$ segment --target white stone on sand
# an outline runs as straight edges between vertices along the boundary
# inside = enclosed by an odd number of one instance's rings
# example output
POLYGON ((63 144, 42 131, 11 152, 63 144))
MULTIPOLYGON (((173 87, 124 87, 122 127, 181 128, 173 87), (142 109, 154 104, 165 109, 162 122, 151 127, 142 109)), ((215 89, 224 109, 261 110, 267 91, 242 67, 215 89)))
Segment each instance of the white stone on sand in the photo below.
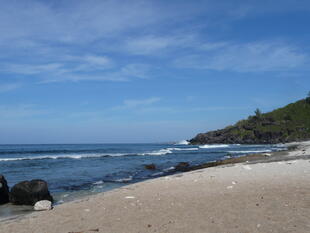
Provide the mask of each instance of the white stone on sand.
POLYGON ((50 210, 52 209, 52 205, 51 201, 46 200, 42 200, 37 202, 36 202, 34 206, 34 210, 39 211, 46 210, 50 210))

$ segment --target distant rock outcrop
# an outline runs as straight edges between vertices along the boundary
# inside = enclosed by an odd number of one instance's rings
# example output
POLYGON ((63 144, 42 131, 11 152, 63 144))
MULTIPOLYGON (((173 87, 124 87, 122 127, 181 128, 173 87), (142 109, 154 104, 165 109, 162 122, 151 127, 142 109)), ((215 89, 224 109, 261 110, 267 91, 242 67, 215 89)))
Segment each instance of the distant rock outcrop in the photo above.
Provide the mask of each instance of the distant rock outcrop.
POLYGON ((0 204, 5 204, 9 202, 9 188, 7 184, 7 182, 4 176, 2 175, 0 175, 0 204))
POLYGON ((308 99, 304 99, 275 110, 271 112, 263 114, 258 110, 255 111, 256 115, 248 117, 248 119, 239 121, 235 125, 229 126, 223 129, 198 134, 197 136, 190 140, 189 140, 191 144, 262 144, 273 144, 290 142, 295 141, 310 140, 310 103, 308 99))
POLYGON ((23 181, 13 186, 10 193, 10 201, 12 204, 21 205, 33 205, 37 202, 43 200, 47 200, 53 202, 53 198, 50 194, 47 183, 43 180, 33 180, 29 181, 23 181))

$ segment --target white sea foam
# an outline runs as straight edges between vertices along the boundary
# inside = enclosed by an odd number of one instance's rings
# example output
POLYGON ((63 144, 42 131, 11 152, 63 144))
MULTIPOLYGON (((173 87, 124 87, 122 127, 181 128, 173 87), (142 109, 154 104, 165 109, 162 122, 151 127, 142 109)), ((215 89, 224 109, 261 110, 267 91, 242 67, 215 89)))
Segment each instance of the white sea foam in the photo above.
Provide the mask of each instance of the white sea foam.
POLYGON ((249 153, 261 153, 268 152, 272 152, 272 150, 249 150, 245 151, 228 151, 228 153, 240 153, 244 154, 249 153))
POLYGON ((62 154, 60 155, 55 155, 37 156, 30 156, 11 158, 0 158, 0 161, 10 161, 27 160, 32 160, 51 159, 67 159, 65 158, 74 159, 91 158, 106 157, 108 156, 115 157, 127 155, 129 155, 130 154, 113 153, 115 154, 112 153, 108 154, 84 154, 66 155, 62 154))
POLYGON ((152 176, 159 176, 164 174, 164 172, 156 172, 158 173, 154 173, 150 176, 154 177, 152 176))
POLYGON ((122 182, 120 183, 124 182, 128 182, 132 180, 133 178, 134 177, 130 176, 126 178, 123 178, 115 180, 115 182, 122 182))
POLYGON ((165 172, 168 172, 174 170, 176 168, 172 166, 173 167, 170 167, 162 170, 165 172))
POLYGON ((95 185, 99 185, 104 183, 102 180, 100 181, 94 182, 93 184, 95 185))
POLYGON ((187 145, 190 143, 186 140, 182 140, 177 143, 174 145, 187 145))
POLYGON ((134 155, 138 155, 142 156, 149 155, 163 155, 167 154, 172 153, 172 148, 168 148, 166 149, 162 149, 154 151, 136 154, 134 153, 117 153, 97 154, 98 153, 90 154, 62 154, 54 155, 34 156, 17 157, 13 158, 0 158, 0 162, 10 161, 29 160, 33 160, 52 159, 76 159, 91 158, 110 157, 116 157, 134 155))
POLYGON ((155 151, 138 154, 141 155, 163 155, 167 154, 172 153, 171 149, 167 148, 168 149, 162 149, 155 151))
POLYGON ((168 150, 183 151, 192 151, 199 150, 199 148, 167 148, 168 150))
POLYGON ((231 145, 223 144, 214 144, 210 145, 203 145, 198 147, 202 149, 217 148, 226 148, 230 146, 231 145))

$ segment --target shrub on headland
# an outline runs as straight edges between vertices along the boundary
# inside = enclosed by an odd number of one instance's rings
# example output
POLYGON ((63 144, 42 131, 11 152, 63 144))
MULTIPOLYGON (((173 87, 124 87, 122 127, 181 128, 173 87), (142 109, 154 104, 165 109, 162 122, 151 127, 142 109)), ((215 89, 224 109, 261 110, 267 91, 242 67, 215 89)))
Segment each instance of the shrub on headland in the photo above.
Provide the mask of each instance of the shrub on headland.
POLYGON ((236 143, 245 144, 265 144, 282 143, 295 141, 310 140, 310 92, 307 98, 288 105, 282 108, 277 109, 271 112, 263 113, 257 108, 254 116, 250 116, 245 120, 238 121, 235 125, 227 127, 223 129, 198 134, 197 136, 190 140, 190 144, 201 144, 224 143, 232 144, 236 143))

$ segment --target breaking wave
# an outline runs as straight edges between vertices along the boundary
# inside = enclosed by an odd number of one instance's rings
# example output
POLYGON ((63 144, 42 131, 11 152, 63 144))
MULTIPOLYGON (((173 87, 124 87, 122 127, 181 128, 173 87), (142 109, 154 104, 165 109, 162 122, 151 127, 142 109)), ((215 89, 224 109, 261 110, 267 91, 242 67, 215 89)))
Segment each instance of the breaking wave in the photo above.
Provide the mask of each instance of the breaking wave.
POLYGON ((180 141, 175 144, 176 145, 187 145, 190 143, 186 140, 182 140, 180 141))
POLYGON ((162 149, 148 152, 140 153, 112 153, 100 154, 96 153, 92 154, 65 154, 53 155, 33 156, 16 157, 6 158, 0 158, 0 162, 3 161, 9 161, 30 160, 34 160, 55 159, 82 159, 91 158, 110 157, 131 156, 156 156, 168 154, 173 153, 172 151, 183 151, 198 150, 198 148, 165 148, 167 149, 162 149))
POLYGON ((217 148, 226 148, 230 146, 231 145, 223 144, 215 144, 211 145, 203 145, 198 147, 202 149, 217 148))
POLYGON ((161 149, 157 151, 155 151, 143 153, 137 154, 140 155, 144 155, 142 156, 149 155, 163 155, 172 153, 172 149, 171 151, 168 147, 167 149, 161 149))
POLYGON ((37 156, 28 156, 24 157, 6 158, 0 158, 0 161, 10 161, 27 160, 34 160, 53 159, 77 159, 90 158, 109 157, 114 157, 130 155, 131 154, 125 154, 117 153, 115 154, 87 154, 69 155, 55 155, 37 156))
POLYGON ((195 151, 200 149, 198 148, 167 148, 168 150, 183 151, 195 151))

